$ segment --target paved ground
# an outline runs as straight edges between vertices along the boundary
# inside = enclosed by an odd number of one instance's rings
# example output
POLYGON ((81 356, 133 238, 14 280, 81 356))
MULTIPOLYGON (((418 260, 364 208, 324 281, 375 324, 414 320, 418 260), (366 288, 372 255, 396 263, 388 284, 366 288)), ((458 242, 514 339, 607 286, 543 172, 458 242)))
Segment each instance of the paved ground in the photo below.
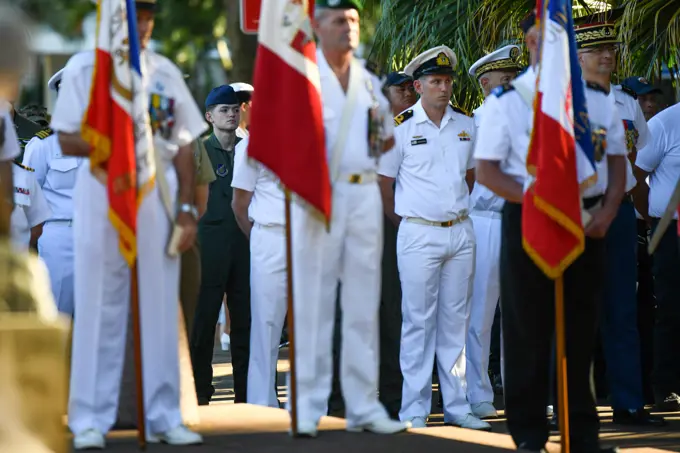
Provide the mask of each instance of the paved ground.
MULTIPOLYGON (((624 448, 643 447, 649 447, 680 452, 680 413, 663 414, 669 421, 668 426, 658 429, 647 429, 623 427, 611 423, 612 417, 611 407, 603 406, 598 407, 602 423, 601 436, 604 442, 624 448)), ((212 404, 216 405, 233 403, 233 388, 232 371, 229 354, 218 350, 219 346, 216 350, 214 363, 215 369, 215 383, 217 391, 212 404)), ((280 354, 280 358, 277 368, 279 372, 278 381, 279 399, 284 402, 287 398, 287 389, 285 383, 285 374, 288 370, 287 350, 283 349, 280 354)), ((438 396, 436 392, 433 396, 433 408, 428 426, 434 427, 443 425, 443 415, 441 409, 437 405, 438 396)), ((501 418, 490 421, 495 433, 508 433, 502 411, 500 411, 501 418)), ((502 398, 496 401, 496 407, 502 408, 502 398)), ((552 441, 559 442, 559 436, 553 436, 552 441)))

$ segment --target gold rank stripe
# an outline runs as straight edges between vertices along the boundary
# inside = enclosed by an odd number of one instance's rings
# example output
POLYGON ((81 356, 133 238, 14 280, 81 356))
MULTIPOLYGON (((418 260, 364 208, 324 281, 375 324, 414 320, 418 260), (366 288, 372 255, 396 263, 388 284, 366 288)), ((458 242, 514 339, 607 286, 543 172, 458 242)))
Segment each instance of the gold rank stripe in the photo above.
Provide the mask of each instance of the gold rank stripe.
POLYGON ((520 70, 521 66, 514 60, 510 59, 501 59, 503 60, 498 60, 488 63, 482 65, 476 69, 475 74, 477 78, 481 77, 484 73, 496 70, 507 69, 515 69, 520 70))

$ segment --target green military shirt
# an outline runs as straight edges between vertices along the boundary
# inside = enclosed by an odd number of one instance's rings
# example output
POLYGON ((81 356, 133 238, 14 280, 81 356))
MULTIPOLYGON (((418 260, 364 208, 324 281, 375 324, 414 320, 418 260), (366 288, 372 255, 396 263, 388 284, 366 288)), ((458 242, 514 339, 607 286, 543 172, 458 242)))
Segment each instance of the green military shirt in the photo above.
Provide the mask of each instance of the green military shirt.
MULTIPOLYGON (((228 228, 238 230, 238 226, 231 205, 233 190, 231 186, 234 166, 234 151, 227 151, 222 149, 219 141, 213 133, 203 142, 216 177, 215 181, 210 183, 210 189, 206 214, 200 220, 201 225, 221 225, 228 228)), ((236 138, 235 144, 239 142, 240 138, 236 138)))
POLYGON ((212 167, 211 162, 205 147, 201 140, 196 140, 193 145, 194 149, 194 157, 196 169, 196 184, 197 186, 209 184, 216 180, 215 172, 212 167))

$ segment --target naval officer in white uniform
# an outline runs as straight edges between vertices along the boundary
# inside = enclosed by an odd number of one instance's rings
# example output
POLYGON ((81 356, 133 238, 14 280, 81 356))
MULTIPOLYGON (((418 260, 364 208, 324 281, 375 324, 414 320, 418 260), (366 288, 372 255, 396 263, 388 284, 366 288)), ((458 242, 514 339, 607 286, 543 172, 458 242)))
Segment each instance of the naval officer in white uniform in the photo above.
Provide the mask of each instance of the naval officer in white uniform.
MULTIPOLYGON (((75 312, 68 420, 76 449, 102 449, 105 445, 104 435, 112 428, 116 418, 129 309, 130 271, 119 250, 119 236, 109 219, 106 187, 92 172, 88 160, 79 167, 74 198, 75 269, 75 312)), ((145 410, 148 441, 182 445, 202 443, 202 437, 183 427, 179 401, 178 327, 179 257, 167 254, 171 226, 157 182, 144 197, 139 207, 137 222, 139 293, 145 410)), ((154 152, 158 153, 156 179, 165 177, 170 206, 177 206, 176 222, 184 231, 178 248, 181 253, 195 241, 197 212, 193 205, 194 169, 192 144, 207 128, 202 115, 191 95, 178 68, 168 60, 147 48, 153 28, 155 0, 137 0, 137 25, 142 49, 141 60, 144 87, 150 98, 148 105, 154 108, 152 117, 173 117, 175 121, 154 126, 154 152)), ((89 156, 90 147, 80 136, 83 115, 88 106, 95 59, 94 51, 86 51, 73 56, 65 68, 51 126, 58 133, 62 150, 70 155, 89 156)))
MULTIPOLYGON (((533 13, 522 24, 531 57, 531 67, 509 84, 498 87, 486 101, 475 149, 478 181, 506 200, 503 209, 500 266, 503 346, 505 355, 504 397, 509 430, 518 449, 537 452, 543 451, 549 435, 545 412, 550 392, 549 376, 554 330, 554 281, 546 276, 524 250, 522 242, 522 205, 525 182, 529 176, 526 163, 534 116, 534 98, 536 86, 539 32, 533 13)), ((585 227, 585 251, 564 273, 566 345, 569 352, 569 401, 572 450, 582 452, 608 452, 614 450, 600 449, 598 438, 599 423, 591 381, 591 372, 597 333, 597 320, 605 271, 605 244, 603 239, 621 201, 625 184, 625 149, 623 125, 618 114, 609 101, 604 88, 593 85, 585 92, 597 170, 597 182, 582 192, 583 205, 592 215, 585 227)), ((587 173, 579 171, 580 182, 592 181, 587 173)), ((592 167, 583 156, 578 170, 592 167)), ((586 126, 579 122, 574 125, 576 130, 586 126)))
POLYGON ((332 182, 332 213, 329 230, 316 215, 300 204, 292 205, 293 263, 297 365, 298 415, 298 431, 299 435, 316 436, 319 419, 326 414, 332 379, 332 341, 338 285, 341 281, 342 339, 340 379, 346 405, 347 429, 354 431, 366 430, 386 434, 403 431, 408 424, 391 420, 378 399, 378 348, 383 216, 376 171, 378 157, 393 144, 393 125, 388 103, 381 92, 380 81, 366 70, 363 63, 352 55, 359 44, 359 0, 322 0, 316 2, 313 29, 319 40, 317 59, 320 78, 327 153, 332 182), (373 120, 369 130, 369 114, 373 120))
MULTIPOLYGON (((452 93, 453 73, 457 62, 454 52, 445 45, 422 52, 403 71, 412 77, 420 99, 413 107, 395 118, 398 125, 395 130, 396 147, 381 160, 380 168, 382 191, 389 197, 394 196, 395 214, 401 218, 397 240, 397 256, 403 295, 402 302, 403 319, 400 361, 404 379, 400 420, 410 420, 415 427, 424 427, 430 413, 432 390, 432 368, 436 352, 439 381, 443 397, 445 422, 466 428, 489 430, 490 425, 474 416, 466 397, 465 368, 465 348, 474 270, 475 239, 473 227, 468 215, 470 191, 474 181, 474 162, 472 156, 475 134, 474 120, 449 104, 452 93), (391 190, 396 178, 396 191, 391 190)), ((387 199, 384 204, 391 205, 391 200, 387 199)))
MULTIPOLYGON (((60 312, 69 316, 74 316, 74 289, 73 210, 73 193, 76 182, 76 173, 84 158, 66 155, 62 153, 57 134, 49 130, 40 132, 26 145, 23 164, 35 170, 35 177, 44 194, 52 214, 43 227, 43 231, 38 243, 38 252, 48 268, 53 295, 60 312)), ((63 68, 51 77, 47 86, 58 93, 63 72, 63 68)))
POLYGON ((259 163, 247 157, 249 139, 245 138, 236 146, 232 184, 234 191, 232 205, 238 225, 250 242, 251 327, 250 338, 250 355, 248 369, 247 403, 279 408, 276 391, 276 369, 281 335, 287 310, 286 240, 285 236, 284 195, 276 176, 259 163))
MULTIPOLYGON (((466 344, 466 362, 467 397, 474 415, 481 418, 496 417, 497 413, 493 404, 494 394, 488 371, 492 324, 500 294, 499 268, 501 221, 501 211, 505 201, 477 181, 470 196, 470 217, 473 223, 476 241, 475 273, 471 303, 469 327, 466 344)), ((482 57, 469 68, 469 74, 479 82, 485 98, 489 96, 492 90, 514 79, 521 67, 518 61, 521 49, 515 45, 508 45, 482 57)), ((476 127, 478 127, 486 105, 484 103, 473 112, 476 127)))

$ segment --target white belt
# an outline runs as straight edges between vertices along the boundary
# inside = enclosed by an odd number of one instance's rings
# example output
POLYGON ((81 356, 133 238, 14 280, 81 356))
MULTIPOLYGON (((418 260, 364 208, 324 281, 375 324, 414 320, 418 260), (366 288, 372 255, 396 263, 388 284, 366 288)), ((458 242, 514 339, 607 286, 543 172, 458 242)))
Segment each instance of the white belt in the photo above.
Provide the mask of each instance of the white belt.
POLYGON ((345 182, 351 184, 368 184, 376 182, 378 180, 378 176, 376 172, 364 172, 366 173, 346 174, 341 174, 336 181, 341 182, 345 182))
POLYGON ((496 211, 482 210, 473 210, 470 214, 470 216, 475 217, 482 217, 496 219, 502 219, 502 215, 501 213, 496 211))
POLYGON ((467 210, 463 210, 456 219, 447 221, 431 221, 424 219, 416 217, 403 217, 406 222, 429 226, 444 227, 451 227, 462 222, 468 218, 468 214, 467 210))
POLYGON ((262 224, 255 222, 253 225, 253 227, 261 229, 280 230, 284 230, 285 226, 281 224, 262 224))

